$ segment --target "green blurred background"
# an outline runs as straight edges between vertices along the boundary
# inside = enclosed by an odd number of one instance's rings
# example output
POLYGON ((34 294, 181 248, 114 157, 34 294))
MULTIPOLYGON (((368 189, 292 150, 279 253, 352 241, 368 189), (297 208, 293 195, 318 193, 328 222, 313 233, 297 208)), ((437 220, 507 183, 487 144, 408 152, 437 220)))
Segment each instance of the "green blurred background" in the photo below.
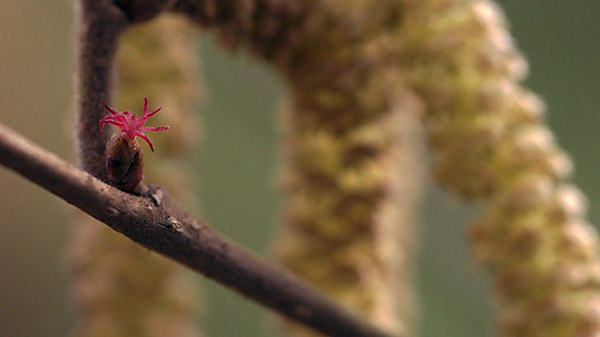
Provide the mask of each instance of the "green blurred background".
MULTIPOLYGON (((200 180, 202 204, 198 210, 223 233, 258 253, 266 253, 277 224, 278 193, 275 182, 278 164, 278 130, 275 112, 284 92, 284 84, 274 71, 245 54, 224 54, 216 48, 210 35, 204 35, 201 42, 201 54, 206 91, 201 113, 205 131, 203 145, 193 160, 200 180)), ((597 113, 600 102, 600 2, 593 0, 566 1, 550 0, 502 0, 501 4, 509 17, 518 44, 530 62, 531 74, 526 84, 544 98, 549 108, 548 119, 560 143, 573 156, 577 169, 574 180, 590 199, 590 221, 600 224, 600 180, 596 179, 600 158, 600 117, 597 113)), ((65 336, 73 322, 73 313, 69 310, 64 246, 67 238, 72 207, 2 167, 0 176, 0 337, 65 336)), ((0 0, 0 120, 61 156, 73 162, 74 154, 72 142, 73 12, 71 1, 0 0)), ((476 211, 444 196, 428 181, 421 229, 422 243, 417 281, 421 304, 421 337, 493 336, 493 309, 487 276, 470 259, 463 237, 466 224, 476 211)), ((197 279, 203 290, 204 309, 200 322, 208 336, 274 336, 268 316, 261 308, 198 275, 197 279)))

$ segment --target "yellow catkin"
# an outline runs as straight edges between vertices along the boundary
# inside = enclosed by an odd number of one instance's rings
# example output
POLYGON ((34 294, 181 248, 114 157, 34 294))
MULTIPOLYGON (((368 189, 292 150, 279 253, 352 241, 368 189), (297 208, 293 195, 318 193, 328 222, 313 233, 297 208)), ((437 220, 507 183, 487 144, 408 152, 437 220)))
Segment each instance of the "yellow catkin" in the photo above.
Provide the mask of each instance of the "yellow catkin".
MULTIPOLYGON (((189 272, 182 267, 135 244, 128 239, 88 217, 77 216, 70 249, 73 300, 77 310, 78 322, 71 335, 79 337, 192 337, 200 335, 196 327, 197 297, 189 272)), ((144 97, 148 97, 152 110, 160 104, 164 110, 155 116, 154 125, 171 125, 171 130, 151 135, 157 151, 152 153, 145 147, 145 181, 163 185, 180 200, 191 202, 190 178, 182 161, 189 152, 198 137, 192 109, 198 93, 197 75, 196 40, 191 27, 180 18, 165 15, 148 23, 135 26, 121 37, 117 61, 117 97, 115 107, 121 110, 131 110, 138 115, 141 111, 144 97)))
MULTIPOLYGON (((288 200, 284 216, 286 225, 279 242, 279 256, 292 269, 375 321, 391 326, 373 317, 379 304, 369 279, 374 275, 383 280, 391 268, 377 256, 375 228, 381 228, 380 205, 390 196, 382 193, 394 178, 385 162, 391 162, 388 151, 395 146, 394 131, 389 134, 390 90, 412 108, 423 105, 422 119, 431 148, 436 179, 449 192, 466 200, 483 203, 486 208, 485 214, 471 226, 470 235, 476 257, 492 270, 500 305, 499 321, 502 334, 508 336, 594 336, 600 333, 600 266, 598 262, 597 234, 585 220, 585 202, 578 189, 564 182, 573 167, 570 160, 556 144, 544 121, 544 107, 540 100, 520 84, 526 74, 527 64, 515 48, 504 18, 498 7, 489 1, 434 0, 372 3, 366 0, 340 3, 324 1, 310 14, 298 44, 280 54, 289 56, 289 63, 281 67, 289 78, 292 95, 285 120, 287 132, 285 181, 288 200)), ((395 291, 379 284, 389 295, 395 291)), ((293 336, 311 335, 301 330, 293 336)))
MULTIPOLYGON (((291 63, 283 66, 290 83, 290 94, 282 119, 285 132, 283 149, 284 157, 283 182, 286 198, 283 214, 283 227, 276 241, 276 255, 288 268, 335 297, 343 304, 363 317, 389 330, 406 335, 413 323, 412 264, 415 246, 415 226, 420 190, 420 147, 419 103, 401 80, 403 76, 388 55, 389 39, 385 32, 388 24, 395 21, 401 10, 400 6, 390 2, 362 1, 336 2, 323 0, 323 8, 314 10, 304 34, 310 34, 292 53, 291 63)), ((313 332, 297 326, 287 325, 287 336, 318 336, 313 332)))
POLYGON ((499 302, 499 323, 503 336, 546 337, 600 336, 600 270, 597 235, 585 219, 585 201, 578 189, 564 181, 571 169, 571 162, 557 145, 543 119, 544 107, 540 100, 519 84, 526 72, 526 63, 515 48, 501 10, 491 1, 430 0, 415 2, 407 8, 404 25, 400 32, 408 52, 402 56, 412 84, 425 106, 424 122, 433 152, 434 172, 439 183, 453 194, 468 200, 482 202, 486 209, 484 215, 471 226, 470 235, 475 255, 492 273, 499 302))

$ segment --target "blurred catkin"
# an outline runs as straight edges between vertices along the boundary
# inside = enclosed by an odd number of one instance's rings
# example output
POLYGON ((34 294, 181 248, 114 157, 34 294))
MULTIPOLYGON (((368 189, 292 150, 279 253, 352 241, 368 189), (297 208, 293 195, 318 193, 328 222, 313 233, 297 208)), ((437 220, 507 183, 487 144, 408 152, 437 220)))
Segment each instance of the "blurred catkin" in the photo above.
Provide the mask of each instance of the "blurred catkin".
POLYGON ((571 170, 571 162, 556 144, 550 131, 544 122, 544 107, 540 100, 520 84, 526 73, 526 63, 515 48, 501 10, 491 1, 428 0, 415 2, 408 7, 402 32, 408 53, 403 55, 413 85, 425 106, 424 121, 432 150, 435 175, 440 184, 453 194, 468 200, 482 202, 486 213, 471 226, 470 235, 476 258, 490 268, 495 284, 495 290, 500 302, 499 322, 503 336, 548 337, 600 336, 600 270, 597 235, 585 219, 586 208, 584 198, 576 188, 563 182, 571 170))
MULTIPOLYGON (((196 322, 198 297, 188 271, 182 267, 135 244, 125 237, 98 223, 89 217, 76 216, 70 250, 72 285, 72 293, 79 321, 71 335, 78 337, 189 337, 198 336, 196 322)), ((192 28, 181 18, 166 14, 150 22, 134 26, 121 37, 117 59, 117 97, 115 107, 121 110, 130 110, 139 115, 142 109, 143 97, 148 96, 152 110, 159 105, 163 107, 163 111, 156 115, 154 123, 172 126, 170 131, 151 135, 157 151, 152 153, 146 148, 145 178, 147 182, 157 183, 168 188, 171 193, 184 202, 191 203, 193 199, 186 164, 182 163, 196 141, 198 132, 192 108, 198 94, 196 40, 192 28)))
MULTIPOLYGON (((285 131, 283 148, 284 164, 282 181, 286 193, 282 228, 275 242, 276 255, 288 268, 335 297, 349 308, 385 328, 406 336, 413 323, 412 263, 415 249, 415 225, 420 193, 420 141, 419 103, 401 80, 403 76, 389 56, 388 25, 396 20, 402 8, 397 3, 370 1, 324 2, 322 10, 316 10, 310 18, 310 28, 296 52, 298 56, 283 68, 289 70, 290 95, 282 119, 285 131)), ((287 336, 313 336, 317 334, 289 324, 287 336)))
MULTIPOLYGON (((406 78, 398 69, 396 60, 390 54, 389 26, 397 24, 402 2, 363 0, 344 1, 287 1, 255 0, 209 1, 180 0, 175 5, 175 10, 185 13, 201 26, 215 28, 222 44, 231 51, 244 44, 262 58, 272 62, 288 80, 290 93, 281 115, 284 131, 282 183, 286 194, 282 227, 274 245, 276 256, 286 267, 338 299, 345 306, 387 329, 405 334, 413 322, 412 264, 415 247, 415 224, 419 198, 420 174, 419 160, 420 144, 419 102, 401 79, 406 78)), ((289 336, 317 336, 314 332, 291 323, 287 325, 289 336)))

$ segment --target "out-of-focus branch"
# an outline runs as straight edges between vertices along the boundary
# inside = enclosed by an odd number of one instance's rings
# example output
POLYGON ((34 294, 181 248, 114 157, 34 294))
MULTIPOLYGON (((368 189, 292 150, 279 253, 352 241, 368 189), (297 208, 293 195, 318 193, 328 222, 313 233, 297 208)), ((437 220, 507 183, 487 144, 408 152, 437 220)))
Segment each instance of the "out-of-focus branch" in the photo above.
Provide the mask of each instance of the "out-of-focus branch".
POLYGON ((25 177, 77 207, 143 246, 173 259, 210 278, 290 318, 331 336, 351 337, 355 336, 384 337, 388 334, 354 316, 326 297, 290 274, 257 257, 218 234, 204 221, 190 217, 183 211, 158 187, 142 188, 142 197, 123 192, 106 184, 57 157, 0 123, 0 162, 25 177))
POLYGON ((78 166, 101 180, 107 181, 104 154, 106 143, 110 135, 109 131, 98 132, 98 122, 106 113, 103 105, 111 103, 111 92, 112 78, 114 67, 114 56, 117 46, 117 41, 121 33, 128 25, 127 16, 119 7, 106 0, 85 1, 78 1, 78 11, 77 32, 79 40, 77 63, 78 73, 76 77, 75 92, 78 96, 77 98, 78 112, 76 130, 78 156, 78 166))

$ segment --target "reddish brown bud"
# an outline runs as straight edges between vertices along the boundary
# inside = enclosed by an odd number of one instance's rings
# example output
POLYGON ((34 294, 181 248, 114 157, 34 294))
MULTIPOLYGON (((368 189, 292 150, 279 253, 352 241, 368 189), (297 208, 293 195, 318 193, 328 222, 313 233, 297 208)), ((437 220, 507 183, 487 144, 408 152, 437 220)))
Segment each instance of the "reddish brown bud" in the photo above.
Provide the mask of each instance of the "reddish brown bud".
POLYGON ((135 138, 131 139, 121 132, 115 132, 107 144, 105 152, 108 176, 112 183, 120 189, 126 191, 131 191, 138 185, 142 178, 143 174, 143 155, 139 145, 135 138))
POLYGON ((138 118, 129 111, 118 112, 107 106, 105 108, 111 113, 102 119, 99 126, 100 132, 105 124, 112 124, 118 126, 120 130, 113 135, 107 144, 105 152, 106 164, 109 178, 113 184, 122 190, 127 191, 132 191, 142 179, 143 173, 143 156, 139 145, 135 137, 139 137, 145 140, 153 151, 154 150, 152 141, 143 133, 149 131, 159 131, 168 129, 168 126, 152 127, 144 127, 146 120, 158 112, 161 108, 156 109, 152 112, 148 112, 148 102, 145 97, 143 116, 138 118))

